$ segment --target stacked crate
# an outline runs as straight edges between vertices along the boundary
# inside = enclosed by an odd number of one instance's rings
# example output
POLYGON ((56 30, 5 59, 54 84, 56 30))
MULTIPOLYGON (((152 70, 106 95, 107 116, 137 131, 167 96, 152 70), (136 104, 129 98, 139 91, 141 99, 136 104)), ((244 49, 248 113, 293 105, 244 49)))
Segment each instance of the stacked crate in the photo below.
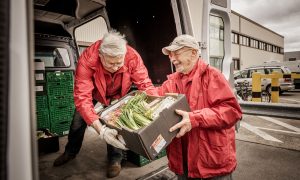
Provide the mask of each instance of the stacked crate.
MULTIPOLYGON (((125 154, 125 158, 124 159, 140 167, 141 167, 148 164, 152 161, 143 156, 140 155, 132 151, 129 150, 124 153, 125 154)), ((155 160, 156 160, 165 156, 166 156, 166 151, 164 148, 158 155, 155 160)))
POLYGON ((37 125, 37 129, 50 129, 49 112, 48 105, 48 101, 46 88, 45 71, 45 66, 43 61, 36 59, 35 62, 35 82, 36 102, 36 113, 37 125))
POLYGON ((60 136, 68 134, 70 126, 73 116, 75 108, 74 104, 73 95, 73 71, 56 71, 54 72, 47 72, 47 87, 48 101, 50 114, 50 118, 51 132, 60 135, 60 136))

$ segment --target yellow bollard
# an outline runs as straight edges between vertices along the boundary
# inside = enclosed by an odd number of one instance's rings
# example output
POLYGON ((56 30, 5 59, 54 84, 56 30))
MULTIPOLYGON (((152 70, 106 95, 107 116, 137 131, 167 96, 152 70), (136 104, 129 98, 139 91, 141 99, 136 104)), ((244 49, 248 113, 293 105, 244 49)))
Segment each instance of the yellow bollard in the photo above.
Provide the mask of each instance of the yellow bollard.
POLYGON ((261 73, 255 72, 252 75, 252 101, 255 102, 261 102, 261 73))
POLYGON ((292 73, 291 76, 292 79, 300 79, 300 74, 296 73, 292 73))
POLYGON ((279 82, 279 78, 283 75, 278 72, 273 72, 272 75, 273 75, 271 83, 271 102, 274 103, 278 103, 279 101, 279 88, 280 90, 279 82))

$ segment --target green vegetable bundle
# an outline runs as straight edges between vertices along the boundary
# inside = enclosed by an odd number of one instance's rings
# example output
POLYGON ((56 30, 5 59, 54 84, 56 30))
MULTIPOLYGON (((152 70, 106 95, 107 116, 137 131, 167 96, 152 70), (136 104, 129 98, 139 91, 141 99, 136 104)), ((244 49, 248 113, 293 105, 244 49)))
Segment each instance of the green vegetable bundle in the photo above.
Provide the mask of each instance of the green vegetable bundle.
POLYGON ((123 128, 125 127, 133 130, 137 130, 150 124, 158 115, 163 109, 169 107, 176 99, 172 97, 169 96, 165 98, 157 98, 149 100, 146 94, 143 92, 137 91, 135 95, 126 102, 110 113, 107 119, 107 122, 112 125, 115 126, 123 128), (147 102, 152 101, 149 103, 147 102))

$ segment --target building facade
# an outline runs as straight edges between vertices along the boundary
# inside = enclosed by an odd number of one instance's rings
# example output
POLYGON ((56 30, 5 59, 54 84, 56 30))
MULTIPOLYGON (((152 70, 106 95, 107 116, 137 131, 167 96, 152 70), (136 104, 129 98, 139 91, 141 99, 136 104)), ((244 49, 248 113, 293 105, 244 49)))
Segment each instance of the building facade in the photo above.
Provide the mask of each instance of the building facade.
POLYGON ((293 61, 300 60, 300 51, 293 51, 291 52, 285 52, 284 55, 284 61, 293 61))
POLYGON ((232 44, 232 56, 234 63, 234 69, 237 70, 243 69, 253 65, 261 64, 267 61, 283 61, 284 57, 284 37, 281 35, 253 21, 241 15, 234 11, 232 11, 231 16, 231 20, 232 38, 231 36, 232 44))

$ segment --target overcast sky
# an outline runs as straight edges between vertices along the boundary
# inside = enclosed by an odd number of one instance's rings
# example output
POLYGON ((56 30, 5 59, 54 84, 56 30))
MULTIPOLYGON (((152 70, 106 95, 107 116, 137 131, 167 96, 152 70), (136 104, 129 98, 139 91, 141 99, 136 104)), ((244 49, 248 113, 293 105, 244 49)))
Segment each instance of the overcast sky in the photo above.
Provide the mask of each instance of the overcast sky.
POLYGON ((300 51, 300 0, 231 0, 231 8, 238 13, 266 27, 279 34, 284 36, 284 48, 285 52, 296 51, 300 51))

